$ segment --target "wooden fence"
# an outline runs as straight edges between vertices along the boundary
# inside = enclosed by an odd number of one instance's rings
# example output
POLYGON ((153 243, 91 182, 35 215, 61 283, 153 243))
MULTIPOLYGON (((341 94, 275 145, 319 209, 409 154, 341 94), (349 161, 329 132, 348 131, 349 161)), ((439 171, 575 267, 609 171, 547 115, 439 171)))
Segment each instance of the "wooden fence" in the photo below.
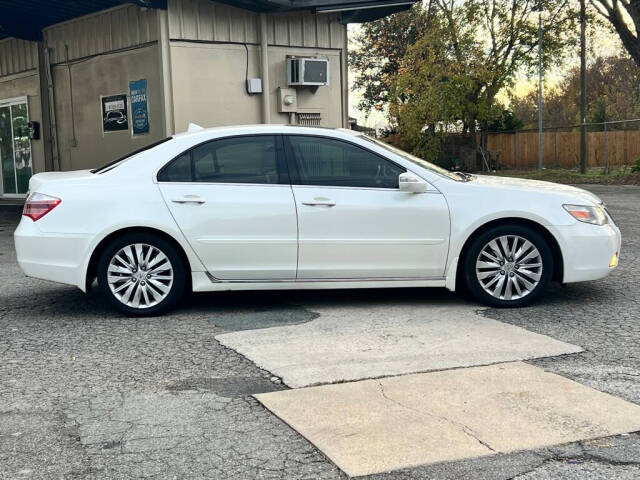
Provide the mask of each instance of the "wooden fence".
MULTIPOLYGON (((602 167, 617 168, 635 163, 636 159, 640 158, 640 130, 612 130, 608 131, 587 132, 588 167, 602 167)), ((488 135, 487 147, 493 158, 506 168, 523 169, 538 168, 538 132, 527 131, 514 133, 492 133, 488 135)), ((545 168, 575 168, 579 167, 580 151, 580 133, 578 129, 574 131, 549 131, 543 132, 543 160, 545 168)))

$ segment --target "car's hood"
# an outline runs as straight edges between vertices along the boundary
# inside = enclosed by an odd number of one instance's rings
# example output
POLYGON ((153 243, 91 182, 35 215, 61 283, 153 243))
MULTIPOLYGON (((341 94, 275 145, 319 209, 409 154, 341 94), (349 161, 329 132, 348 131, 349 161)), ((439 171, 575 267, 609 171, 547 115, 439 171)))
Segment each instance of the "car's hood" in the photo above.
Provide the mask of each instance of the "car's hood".
POLYGON ((499 189, 525 191, 538 192, 538 193, 547 192, 550 194, 554 194, 574 197, 578 200, 585 200, 597 204, 602 203, 599 197, 592 193, 583 189, 572 186, 543 181, 496 176, 477 175, 474 180, 475 184, 486 186, 493 189, 499 189))

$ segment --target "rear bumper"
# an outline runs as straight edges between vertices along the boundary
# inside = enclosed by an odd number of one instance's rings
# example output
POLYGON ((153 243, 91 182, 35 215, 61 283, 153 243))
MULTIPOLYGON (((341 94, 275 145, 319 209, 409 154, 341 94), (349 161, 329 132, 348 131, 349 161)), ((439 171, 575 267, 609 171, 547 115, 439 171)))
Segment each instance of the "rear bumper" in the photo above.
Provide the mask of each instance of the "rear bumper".
POLYGON ((599 226, 578 222, 572 226, 549 227, 561 246, 564 263, 563 283, 568 283, 595 280, 605 277, 618 265, 609 266, 614 256, 619 257, 621 245, 621 237, 619 228, 612 224, 599 226))
POLYGON ((77 286, 84 291, 86 287, 83 275, 82 265, 92 237, 84 235, 70 234, 54 234, 44 233, 39 230, 36 223, 27 217, 23 217, 14 234, 14 240, 18 263, 26 276, 77 286))

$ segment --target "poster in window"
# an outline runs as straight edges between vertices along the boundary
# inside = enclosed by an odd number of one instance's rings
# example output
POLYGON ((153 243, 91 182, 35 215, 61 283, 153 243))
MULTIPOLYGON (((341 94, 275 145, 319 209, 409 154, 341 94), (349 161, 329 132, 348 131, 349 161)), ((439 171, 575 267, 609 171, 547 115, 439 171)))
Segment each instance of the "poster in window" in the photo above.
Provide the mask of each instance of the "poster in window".
POLYGON ((147 83, 145 78, 140 80, 132 81, 129 83, 132 123, 132 131, 133 135, 138 135, 147 134, 149 131, 149 123, 147 101, 147 83))
POLYGON ((109 132, 127 130, 129 129, 127 102, 127 94, 118 94, 120 95, 105 96, 101 98, 102 104, 103 128, 103 132, 109 132))

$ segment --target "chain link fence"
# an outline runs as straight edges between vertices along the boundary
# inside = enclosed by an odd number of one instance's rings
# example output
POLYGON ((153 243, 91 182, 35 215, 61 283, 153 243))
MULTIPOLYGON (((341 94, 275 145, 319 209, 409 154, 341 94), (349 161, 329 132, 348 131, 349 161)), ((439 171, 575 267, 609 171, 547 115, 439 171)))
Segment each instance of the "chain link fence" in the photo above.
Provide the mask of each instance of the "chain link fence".
MULTIPOLYGON (((509 132, 491 132, 487 134, 486 149, 478 148, 482 143, 480 134, 476 134, 476 141, 474 147, 473 136, 468 134, 449 134, 444 137, 438 159, 438 163, 447 168, 471 171, 478 170, 533 170, 539 168, 539 134, 537 129, 527 129, 509 132)), ((632 119, 585 124, 587 132, 587 169, 599 169, 606 173, 613 171, 630 169, 640 157, 640 119, 632 119)), ((578 169, 580 165, 580 124, 542 129, 543 168, 564 169, 578 169)))

